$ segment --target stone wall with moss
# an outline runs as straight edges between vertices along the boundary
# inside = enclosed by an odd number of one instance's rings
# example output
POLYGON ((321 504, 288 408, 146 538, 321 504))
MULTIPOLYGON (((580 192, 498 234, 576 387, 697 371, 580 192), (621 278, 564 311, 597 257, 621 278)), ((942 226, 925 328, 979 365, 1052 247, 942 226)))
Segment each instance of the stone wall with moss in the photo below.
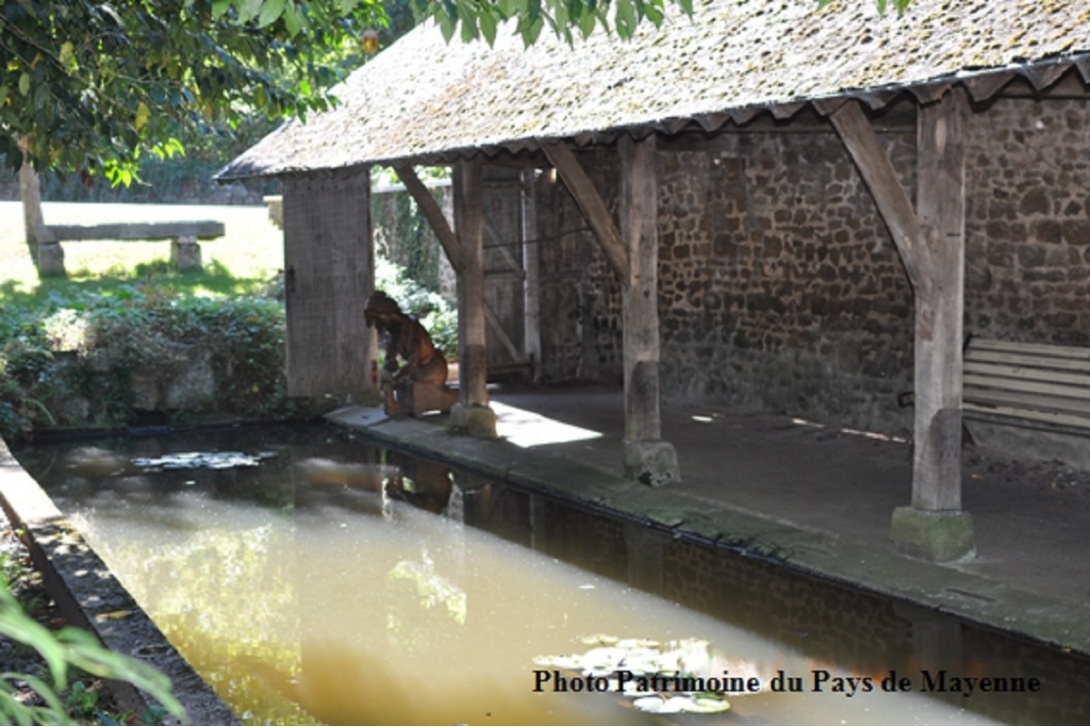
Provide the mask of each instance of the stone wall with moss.
MULTIPOLYGON (((895 395, 912 389, 913 294, 898 255, 872 198, 836 133, 811 126, 807 129, 721 135, 713 149, 659 152, 660 305, 664 394, 669 397, 706 398, 748 409, 783 412, 832 424, 902 434, 910 428, 910 411, 898 408, 895 395)), ((1001 99, 974 111, 969 124, 967 174, 966 333, 1000 339, 1076 345, 1090 343, 1090 141, 1090 108, 1084 100, 1001 99)), ((618 283, 562 184, 542 180, 538 203, 541 237, 552 241, 541 246, 543 367, 548 379, 592 378, 616 383, 621 377, 621 309, 618 283)), ((914 194, 916 157, 913 127, 879 135, 906 188, 914 194)), ((582 153, 585 165, 615 212, 619 169, 614 152, 582 153)))

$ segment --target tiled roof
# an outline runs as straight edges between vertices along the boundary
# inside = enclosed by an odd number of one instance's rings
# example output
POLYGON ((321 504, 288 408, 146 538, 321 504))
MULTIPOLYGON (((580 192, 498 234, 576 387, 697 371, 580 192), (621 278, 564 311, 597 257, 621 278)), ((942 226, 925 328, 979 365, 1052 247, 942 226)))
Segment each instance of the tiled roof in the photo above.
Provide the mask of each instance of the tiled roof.
POLYGON ((659 30, 645 23, 628 42, 600 31, 571 47, 545 32, 531 49, 501 28, 494 47, 481 43, 444 42, 435 25, 420 26, 367 63, 334 92, 343 103, 329 112, 286 124, 231 163, 218 176, 222 179, 348 168, 400 160, 422 161, 473 149, 534 147, 543 140, 691 119, 708 129, 720 126, 729 114, 769 107, 783 114, 795 103, 848 95, 865 95, 926 85, 1000 73, 1052 79, 1049 68, 1076 63, 1084 78, 1090 77, 1090 3, 1080 0, 914 0, 907 13, 878 15, 874 0, 837 0, 820 11, 815 0, 698 0, 691 19, 674 10, 659 30))

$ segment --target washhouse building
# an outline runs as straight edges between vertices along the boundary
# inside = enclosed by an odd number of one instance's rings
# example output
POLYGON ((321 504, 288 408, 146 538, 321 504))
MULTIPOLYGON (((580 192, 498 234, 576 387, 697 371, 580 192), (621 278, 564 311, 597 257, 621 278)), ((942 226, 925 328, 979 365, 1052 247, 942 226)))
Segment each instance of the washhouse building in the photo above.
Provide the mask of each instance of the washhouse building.
POLYGON ((783 0, 711 0, 696 3, 691 18, 672 8, 660 29, 644 24, 628 42, 601 31, 571 45, 546 33, 531 48, 502 27, 494 43, 444 41, 438 28, 426 23, 380 53, 336 90, 336 108, 281 127, 222 170, 220 180, 276 177, 282 180, 290 392, 304 395, 368 390, 373 343, 363 323, 363 307, 374 286, 368 172, 371 165, 392 165, 432 224, 458 276, 461 383, 456 421, 484 437, 495 433, 485 385, 489 367, 532 366, 540 380, 593 379, 622 383, 625 393, 624 459, 628 473, 652 485, 667 484, 685 472, 659 417, 661 396, 697 398, 913 438, 913 497, 893 514, 892 538, 910 552, 937 560, 957 558, 973 549, 972 520, 961 504, 961 452, 966 430, 979 441, 1087 465, 1090 387, 1090 13, 1082 3, 1032 0, 914 0, 905 14, 879 14, 874 2, 790 2, 783 0), (454 224, 449 223, 413 171, 414 165, 444 165, 453 170, 454 224))

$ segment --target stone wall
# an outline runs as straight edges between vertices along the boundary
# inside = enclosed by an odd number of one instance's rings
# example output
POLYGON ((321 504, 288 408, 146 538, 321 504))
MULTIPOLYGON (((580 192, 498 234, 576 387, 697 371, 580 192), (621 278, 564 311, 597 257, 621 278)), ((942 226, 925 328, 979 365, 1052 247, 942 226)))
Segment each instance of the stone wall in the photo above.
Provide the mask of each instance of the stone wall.
POLYGON ((1054 100, 1010 99, 998 101, 985 112, 973 116, 967 166, 970 195, 967 214, 966 330, 976 335, 1015 341, 1085 345, 1090 343, 1090 136, 1090 104, 1081 100, 1054 100))
MULTIPOLYGON (((889 232, 855 166, 835 132, 808 130, 724 134, 713 148, 696 151, 660 150, 660 300, 663 392, 667 397, 706 398, 752 410, 779 411, 835 425, 904 434, 911 428, 910 410, 897 408, 896 394, 913 389, 913 295, 889 232)), ((1000 99, 973 114, 968 128, 966 333, 1009 340, 1077 344, 1090 343, 1090 136, 1090 107, 1081 100, 1000 99)), ((549 378, 593 378, 615 383, 621 376, 621 309, 618 283, 589 232, 558 234, 586 226, 561 183, 541 185, 539 203, 540 236, 557 238, 541 248, 543 365, 549 378)), ((915 191, 915 132, 912 128, 880 135, 906 189, 915 191)), ((581 154, 583 162, 615 211, 619 168, 613 150, 581 154)))
MULTIPOLYGON (((538 177, 535 202, 537 206, 541 337, 541 376, 543 381, 596 380, 621 383, 623 352, 621 346, 621 293, 619 283, 566 188, 549 173, 538 177)), ((610 189, 616 176, 615 155, 607 151, 581 154, 581 161, 601 190, 610 189)), ((610 208, 616 210, 616 199, 609 199, 610 208)))
MULTIPOLYGON (((717 152, 660 153, 660 308, 663 342, 663 382, 666 393, 688 397, 708 396, 749 409, 782 411, 821 421, 870 428, 900 427, 895 393, 912 388, 908 374, 912 359, 911 291, 885 225, 837 136, 823 133, 734 134, 717 152)), ((912 140, 901 134, 886 138, 887 149, 911 185, 912 140)))

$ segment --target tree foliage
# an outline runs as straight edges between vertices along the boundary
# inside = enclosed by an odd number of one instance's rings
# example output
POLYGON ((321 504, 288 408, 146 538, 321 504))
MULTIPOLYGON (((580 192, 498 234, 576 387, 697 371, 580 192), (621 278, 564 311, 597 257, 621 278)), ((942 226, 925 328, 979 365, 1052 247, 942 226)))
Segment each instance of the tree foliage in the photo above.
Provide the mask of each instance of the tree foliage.
POLYGON ((358 55, 361 34, 386 22, 380 0, 142 0, 5 0, 0 15, 0 151, 12 167, 21 163, 24 149, 38 170, 80 171, 82 176, 103 173, 113 182, 129 182, 141 152, 168 156, 181 150, 180 138, 221 133, 249 115, 260 112, 271 118, 326 109, 330 101, 323 91, 346 73, 345 56, 358 55))
MULTIPOLYGON (((676 5, 689 15, 693 13, 693 0, 413 0, 418 17, 434 17, 448 41, 457 33, 464 42, 483 37, 490 45, 494 42, 500 23, 512 19, 516 20, 516 31, 528 47, 536 41, 544 29, 548 29, 571 43, 576 33, 585 38, 599 28, 625 39, 630 38, 640 23, 649 22, 657 27, 664 20, 668 4, 676 5)), ((890 6, 902 14, 912 0, 874 0, 880 13, 885 13, 890 6)), ((812 0, 815 9, 832 4, 838 0, 812 0)), ((839 0, 843 2, 854 2, 859 0, 839 0)))

